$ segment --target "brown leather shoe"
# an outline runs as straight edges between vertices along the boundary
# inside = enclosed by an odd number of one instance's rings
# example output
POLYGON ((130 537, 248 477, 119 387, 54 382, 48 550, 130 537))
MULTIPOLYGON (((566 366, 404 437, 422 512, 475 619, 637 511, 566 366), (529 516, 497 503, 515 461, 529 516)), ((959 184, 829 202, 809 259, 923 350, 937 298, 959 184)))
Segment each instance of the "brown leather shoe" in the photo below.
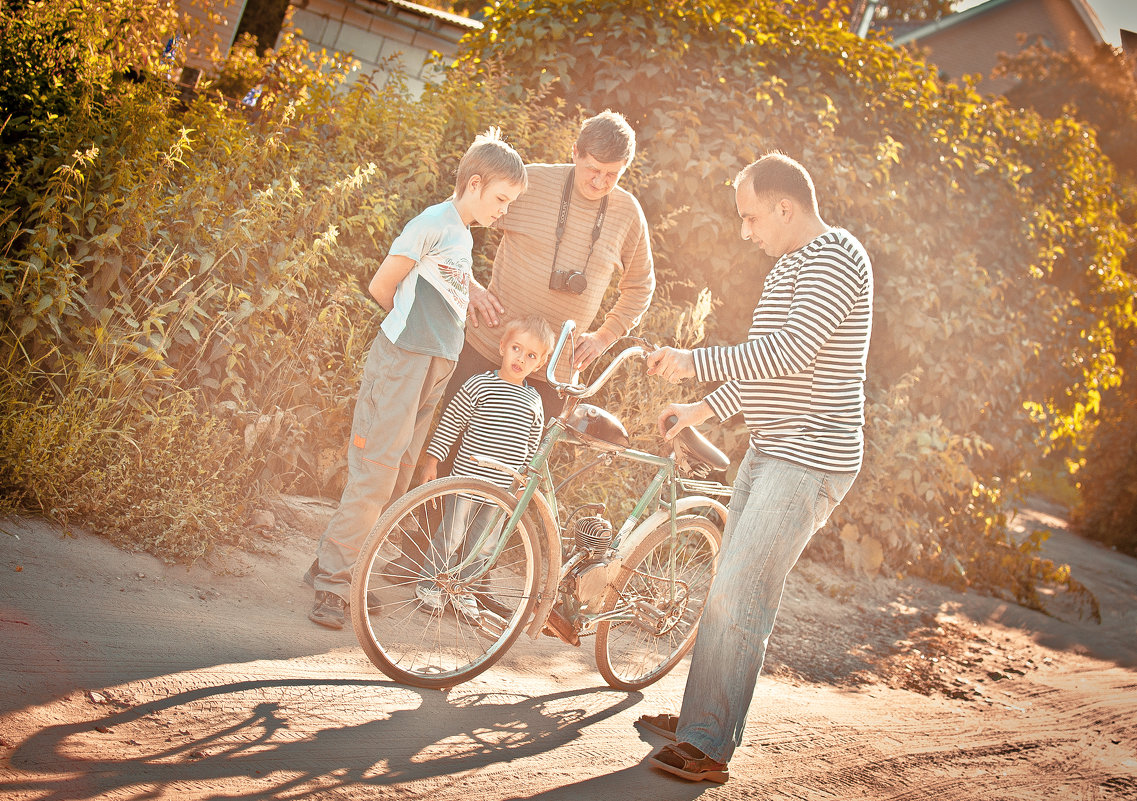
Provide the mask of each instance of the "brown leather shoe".
POLYGON ((730 779, 727 764, 713 760, 696 747, 686 741, 664 746, 648 760, 656 767, 690 781, 707 781, 723 783, 730 779))
POLYGON ((676 740, 676 734, 678 722, 678 716, 664 713, 655 715, 642 715, 636 722, 640 727, 672 741, 676 740))

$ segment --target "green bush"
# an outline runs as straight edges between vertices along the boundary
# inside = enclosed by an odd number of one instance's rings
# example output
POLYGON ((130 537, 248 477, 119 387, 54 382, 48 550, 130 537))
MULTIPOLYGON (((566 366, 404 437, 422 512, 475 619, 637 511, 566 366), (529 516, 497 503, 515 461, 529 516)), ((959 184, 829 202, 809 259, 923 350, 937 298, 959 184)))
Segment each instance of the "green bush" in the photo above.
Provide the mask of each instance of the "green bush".
POLYGON ((256 501, 252 477, 259 457, 229 426, 198 404, 195 393, 175 387, 143 352, 97 334, 88 351, 67 360, 67 372, 50 374, 30 364, 0 372, 0 509, 39 511, 57 520, 80 522, 131 549, 144 548, 172 560, 194 560, 218 542, 245 543, 245 515, 256 501))
MULTIPOLYGON (((1078 436, 1103 392, 1116 382, 1114 335, 1133 318, 1130 279, 1117 267, 1125 245, 1108 189, 1112 175, 1089 132, 1073 122, 1049 123, 940 80, 925 64, 833 25, 794 18, 765 3, 523 2, 501 4, 441 85, 414 99, 397 73, 380 83, 366 75, 346 86, 351 63, 308 52, 294 36, 259 57, 246 39, 190 99, 176 95, 160 53, 176 23, 164 3, 53 1, 0 9, 0 97, 32 98, 0 131, 20 143, 0 164, 0 421, 0 484, 6 504, 76 518, 157 552, 188 559, 238 535, 250 511, 276 490, 337 495, 359 367, 380 317, 362 288, 407 218, 450 194, 456 162, 475 133, 496 123, 532 162, 565 159, 580 115, 613 106, 628 114, 640 135, 640 154, 625 180, 645 205, 662 282, 660 298, 638 333, 654 341, 725 341, 743 332, 769 262, 738 239, 730 181, 738 168, 772 146, 802 158, 817 179, 825 217, 858 233, 874 258, 878 281, 877 319, 870 364, 869 446, 864 475, 816 548, 846 554, 851 562, 995 587, 1032 604, 1038 580, 1069 584, 1068 575, 1037 557, 1039 541, 1011 542, 1001 516, 1022 469, 1062 433, 1078 436), (255 111, 225 99, 252 86, 263 90, 255 111)), ((644 447, 653 447, 655 411, 672 395, 671 387, 633 377, 605 398, 644 447)), ((494 251, 495 235, 478 230, 476 270, 484 278, 494 251)), ((618 507, 632 479, 614 478, 598 486, 604 500, 618 507)), ((740 454, 747 436, 736 423, 715 438, 740 454)))
POLYGON ((737 170, 771 147, 788 152, 808 165, 818 186, 824 218, 860 235, 874 260, 878 291, 869 373, 869 454, 862 479, 817 547, 842 547, 854 562, 938 575, 949 562, 964 580, 985 587, 1010 548, 1014 574, 1030 583, 1039 570, 1035 547, 1015 544, 990 511, 1012 503, 1020 473, 1037 461, 1060 433, 1080 435, 1102 392, 1120 381, 1114 362, 1116 333, 1133 322, 1132 281, 1120 268, 1126 240, 1111 193, 1112 172, 1089 130, 1071 121, 1048 122, 963 86, 942 83, 930 66, 877 40, 861 40, 840 25, 799 18, 778 3, 522 0, 495 3, 486 28, 465 43, 464 64, 501 63, 514 78, 515 95, 544 86, 556 100, 590 109, 617 108, 630 117, 642 142, 630 183, 652 223, 682 212, 655 250, 662 277, 711 287, 722 304, 711 327, 712 342, 736 340, 743 332, 769 262, 738 239, 730 182, 737 170))

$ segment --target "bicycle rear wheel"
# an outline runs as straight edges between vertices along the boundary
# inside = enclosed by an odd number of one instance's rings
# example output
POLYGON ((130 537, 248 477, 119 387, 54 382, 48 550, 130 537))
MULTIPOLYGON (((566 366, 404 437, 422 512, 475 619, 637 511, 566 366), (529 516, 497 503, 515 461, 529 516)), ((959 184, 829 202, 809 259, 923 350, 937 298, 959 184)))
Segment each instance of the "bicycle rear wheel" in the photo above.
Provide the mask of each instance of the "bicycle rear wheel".
POLYGON ((617 612, 621 617, 601 622, 597 629, 595 657, 599 671, 610 686, 625 690, 639 690, 659 680, 677 664, 692 646, 714 573, 715 561, 721 540, 721 530, 705 517, 687 515, 676 519, 676 534, 672 536, 669 520, 656 527, 636 546, 624 561, 615 584, 609 588, 601 610, 602 614, 617 612))
POLYGON ((541 547, 523 521, 506 533, 502 532, 517 503, 514 497, 489 482, 465 477, 448 477, 423 485, 394 502, 380 518, 362 547, 353 575, 350 614, 357 638, 371 662, 394 681, 425 688, 447 688, 468 680, 492 666, 516 639, 536 604, 536 587, 540 572, 541 547), (506 536, 496 560, 490 554, 501 537, 506 536))

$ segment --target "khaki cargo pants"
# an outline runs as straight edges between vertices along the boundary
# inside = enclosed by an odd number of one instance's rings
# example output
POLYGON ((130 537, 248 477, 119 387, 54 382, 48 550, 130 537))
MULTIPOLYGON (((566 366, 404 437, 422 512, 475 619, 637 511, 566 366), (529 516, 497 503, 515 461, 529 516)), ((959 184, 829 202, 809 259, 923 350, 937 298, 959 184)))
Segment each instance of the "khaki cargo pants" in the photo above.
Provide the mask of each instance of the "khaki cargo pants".
POLYGON ((348 479, 338 507, 317 545, 314 584, 315 590, 331 592, 348 601, 352 569, 362 545, 378 518, 390 502, 407 491, 420 453, 428 436, 433 417, 455 363, 447 359, 410 352, 396 347, 381 330, 369 350, 354 414, 348 457, 348 479))

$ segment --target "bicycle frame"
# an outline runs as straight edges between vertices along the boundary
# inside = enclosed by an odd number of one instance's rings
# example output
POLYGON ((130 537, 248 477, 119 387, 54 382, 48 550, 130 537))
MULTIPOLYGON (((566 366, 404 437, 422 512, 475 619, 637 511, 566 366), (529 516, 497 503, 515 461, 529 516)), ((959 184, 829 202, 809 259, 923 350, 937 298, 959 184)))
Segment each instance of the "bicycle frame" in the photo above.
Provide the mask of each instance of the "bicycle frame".
MULTIPOLYGON (((609 548, 618 558, 663 521, 663 515, 669 521, 672 537, 676 532, 676 520, 681 513, 696 506, 714 508, 725 520, 726 508, 722 503, 704 495, 679 498, 679 489, 689 489, 723 495, 729 495, 729 489, 714 482, 688 482, 677 476, 674 458, 598 441, 582 442, 581 432, 571 427, 567 420, 583 399, 598 392, 625 360, 646 356, 644 348, 636 346, 621 351, 590 386, 558 382, 554 375, 555 365, 575 326, 569 321, 565 325, 550 361, 548 379, 567 398, 562 412, 550 419, 538 448, 523 472, 514 471, 490 458, 477 460, 514 475, 517 501, 503 529, 497 533, 500 516, 490 521, 454 570, 462 572, 484 558, 483 565, 494 564, 500 556, 510 535, 534 505, 543 529, 547 567, 544 581, 538 591, 538 603, 533 620, 526 630, 534 638, 538 637, 557 599, 559 585, 580 561, 562 560, 560 516, 550 465, 551 456, 557 444, 567 441, 592 448, 608 458, 653 466, 655 473, 628 516, 614 534, 609 548), (644 516, 666 493, 665 508, 644 516), (478 556, 492 539, 496 540, 488 557, 478 556)), ((629 619, 633 616, 615 611, 607 615, 586 615, 588 630, 603 619, 629 619)), ((483 566, 475 578, 480 578, 488 568, 483 566)))

